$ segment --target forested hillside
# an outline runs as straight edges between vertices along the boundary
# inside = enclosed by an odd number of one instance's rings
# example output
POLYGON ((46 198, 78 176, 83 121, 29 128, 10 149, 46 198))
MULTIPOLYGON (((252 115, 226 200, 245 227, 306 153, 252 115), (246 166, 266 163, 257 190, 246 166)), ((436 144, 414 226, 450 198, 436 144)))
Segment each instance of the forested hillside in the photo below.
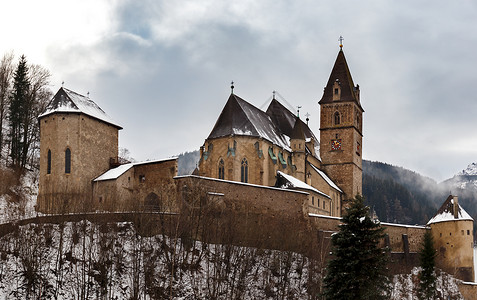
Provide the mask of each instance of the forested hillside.
POLYGON ((363 161, 363 195, 365 196, 366 202, 376 213, 381 221, 405 224, 425 224, 436 213, 438 206, 449 196, 440 190, 438 184, 433 180, 417 173, 406 169, 379 162, 363 161))

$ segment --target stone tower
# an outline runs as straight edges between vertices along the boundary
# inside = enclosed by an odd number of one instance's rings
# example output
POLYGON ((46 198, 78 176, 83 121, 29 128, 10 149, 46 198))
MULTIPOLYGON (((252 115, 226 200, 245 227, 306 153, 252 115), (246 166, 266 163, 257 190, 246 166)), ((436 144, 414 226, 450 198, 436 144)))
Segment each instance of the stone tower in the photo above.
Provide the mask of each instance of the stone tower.
POLYGON ((360 104, 359 85, 354 85, 341 44, 340 49, 327 84, 324 90, 323 96, 319 102, 321 111, 320 118, 320 153, 322 160, 322 167, 328 175, 344 192, 344 201, 349 200, 358 194, 362 194, 362 116, 364 111, 360 104))
POLYGON ((473 219, 459 204, 457 196, 450 195, 440 208, 437 213, 427 224, 431 228, 431 232, 434 240, 434 245, 437 251, 436 266, 464 281, 470 282, 474 281, 473 246, 473 219))
POLYGON ((305 136, 302 125, 300 121, 299 117, 296 117, 295 125, 294 126, 292 132, 290 136, 290 144, 292 151, 292 160, 296 168, 294 176, 298 179, 304 182, 306 181, 305 175, 306 163, 306 143, 305 136))
POLYGON ((112 162, 117 161, 118 149, 118 131, 122 128, 108 117, 104 111, 89 98, 64 88, 60 88, 47 107, 45 112, 39 116, 40 128, 40 171, 39 190, 36 209, 41 212, 51 213, 90 211, 94 209, 91 205, 92 191, 92 180, 110 168, 112 162))

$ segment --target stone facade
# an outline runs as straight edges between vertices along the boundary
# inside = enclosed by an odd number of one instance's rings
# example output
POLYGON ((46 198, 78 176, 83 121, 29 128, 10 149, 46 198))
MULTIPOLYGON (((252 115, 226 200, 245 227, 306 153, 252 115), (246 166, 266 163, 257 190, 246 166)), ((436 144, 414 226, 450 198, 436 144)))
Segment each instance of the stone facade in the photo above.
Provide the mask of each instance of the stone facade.
POLYGON ((173 158, 164 160, 130 164, 130 168, 114 177, 105 179, 98 178, 93 181, 93 205, 97 210, 106 211, 140 211, 144 210, 163 211, 177 211, 175 200, 175 186, 172 178, 177 174, 177 159, 173 158))
POLYGON ((334 66, 320 103, 320 154, 322 161, 322 168, 335 182, 344 191, 344 200, 349 200, 362 193, 362 151, 363 143, 362 139, 363 117, 363 110, 360 103, 359 90, 359 86, 354 86, 343 52, 340 51, 334 66))
POLYGON ((40 118, 40 172, 39 191, 37 203, 37 210, 41 212, 75 212, 89 210, 92 188, 91 180, 105 172, 110 168, 110 158, 116 159, 118 152, 118 128, 112 125, 83 114, 57 113, 40 118), (66 152, 68 148, 70 152, 70 170, 66 170, 66 152))
POLYGON ((431 224, 432 233, 438 255, 436 261, 436 266, 448 272, 465 281, 471 282, 474 280, 473 259, 473 249, 474 245, 473 240, 473 221, 469 220, 458 220, 454 221, 449 221, 431 224))

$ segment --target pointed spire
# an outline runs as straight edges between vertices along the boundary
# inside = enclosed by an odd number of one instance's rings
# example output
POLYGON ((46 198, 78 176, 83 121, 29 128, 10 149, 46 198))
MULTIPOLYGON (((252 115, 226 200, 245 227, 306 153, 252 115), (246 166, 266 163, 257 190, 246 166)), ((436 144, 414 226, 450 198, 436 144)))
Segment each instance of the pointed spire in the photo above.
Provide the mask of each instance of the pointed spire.
POLYGON ((295 124, 292 131, 290 138, 290 139, 294 139, 305 140, 305 136, 302 124, 303 123, 297 115, 296 119, 295 124))
POLYGON ((332 103, 335 94, 334 87, 335 83, 338 83, 339 87, 339 101, 356 101, 359 105, 359 86, 355 86, 343 51, 340 49, 326 86, 324 89, 323 95, 319 103, 332 103))

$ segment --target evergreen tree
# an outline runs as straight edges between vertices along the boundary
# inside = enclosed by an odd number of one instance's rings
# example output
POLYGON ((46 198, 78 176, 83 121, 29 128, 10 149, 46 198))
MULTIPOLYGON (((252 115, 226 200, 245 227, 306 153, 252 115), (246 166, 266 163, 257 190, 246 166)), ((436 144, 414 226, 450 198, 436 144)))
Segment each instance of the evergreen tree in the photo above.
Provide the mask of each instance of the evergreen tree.
POLYGON ((422 269, 419 275, 419 286, 417 291, 419 299, 434 299, 436 286, 435 263, 436 251, 434 247, 433 239, 430 230, 427 230, 424 236, 423 244, 421 249, 419 253, 420 261, 420 265, 422 269))
POLYGON ((14 81, 13 90, 10 101, 9 116, 10 134, 9 134, 11 146, 10 153, 13 168, 22 168, 22 158, 24 138, 23 125, 24 115, 29 112, 26 111, 29 93, 30 83, 28 76, 28 69, 26 57, 22 55, 14 75, 14 81))
POLYGON ((387 299, 390 285, 387 269, 387 249, 379 248, 379 242, 384 236, 384 229, 379 223, 370 219, 368 212, 369 208, 364 205, 364 198, 358 194, 346 211, 340 231, 332 235, 332 258, 328 264, 326 277, 324 278, 325 290, 324 294, 327 300, 336 299, 387 299))

